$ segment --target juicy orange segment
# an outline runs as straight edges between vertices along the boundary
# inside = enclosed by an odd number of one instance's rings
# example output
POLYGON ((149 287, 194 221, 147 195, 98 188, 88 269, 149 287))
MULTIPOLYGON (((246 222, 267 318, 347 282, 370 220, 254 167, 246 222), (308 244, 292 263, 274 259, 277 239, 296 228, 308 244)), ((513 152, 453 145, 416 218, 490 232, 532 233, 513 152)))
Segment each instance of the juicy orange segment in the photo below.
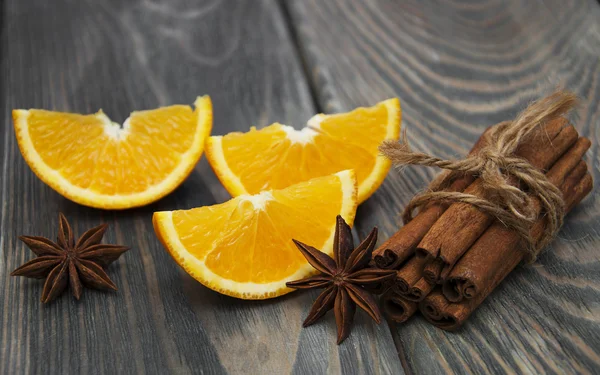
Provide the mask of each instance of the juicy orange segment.
POLYGON ((209 136, 212 125, 212 106, 209 96, 197 98, 194 109, 185 105, 176 105, 150 110, 133 112, 122 127, 112 121, 101 111, 95 114, 85 115, 33 109, 29 110, 13 110, 13 116, 18 144, 26 161, 39 178, 62 195, 78 203, 89 206, 108 209, 121 209, 144 205, 159 199, 173 190, 187 177, 201 156, 205 139, 209 136))
POLYGON ((293 291, 285 286, 286 282, 302 278, 315 272, 293 244, 292 238, 315 246, 331 256, 336 215, 340 214, 349 224, 353 223, 357 205, 356 196, 356 179, 353 171, 344 171, 333 175, 317 178, 279 190, 265 191, 256 195, 242 195, 222 204, 185 210, 156 212, 153 217, 155 232, 173 257, 191 276, 206 286, 221 293, 244 299, 262 299, 275 297, 293 291))
POLYGON ((307 127, 299 131, 287 126, 276 123, 260 130, 253 127, 246 133, 235 132, 222 136, 214 136, 207 139, 206 153, 209 161, 216 174, 233 197, 242 194, 255 194, 267 189, 280 189, 302 181, 348 169, 354 169, 358 180, 358 197, 359 203, 367 199, 382 183, 391 165, 389 160, 379 154, 378 147, 384 140, 395 140, 399 139, 401 110, 398 99, 389 99, 369 108, 359 108, 347 113, 328 115, 318 114, 308 121, 307 127))

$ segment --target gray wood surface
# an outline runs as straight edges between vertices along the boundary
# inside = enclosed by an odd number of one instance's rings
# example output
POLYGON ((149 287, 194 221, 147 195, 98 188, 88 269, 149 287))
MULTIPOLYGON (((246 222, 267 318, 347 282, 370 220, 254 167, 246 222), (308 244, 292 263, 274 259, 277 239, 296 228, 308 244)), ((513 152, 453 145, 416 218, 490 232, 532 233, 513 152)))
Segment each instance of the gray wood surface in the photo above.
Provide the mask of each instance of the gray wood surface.
MULTIPOLYGON (((486 126, 511 118, 531 100, 561 85, 580 94, 582 101, 573 119, 578 130, 594 142, 587 158, 595 180, 600 180, 599 136, 600 132, 600 5, 594 0, 503 1, 339 0, 289 1, 291 15, 319 105, 326 111, 342 111, 394 96, 400 96, 403 112, 403 126, 415 148, 444 157, 463 155, 486 126)), ((410 373, 600 373, 600 367, 600 225, 600 203, 596 192, 570 215, 559 237, 535 265, 518 269, 494 292, 458 333, 448 333, 430 326, 420 316, 394 328, 395 341, 406 371, 410 373)), ((385 237, 397 229, 396 215, 418 189, 425 187, 434 171, 407 167, 403 172, 392 172, 381 189, 358 209, 356 226, 362 236, 374 225, 378 225, 385 237)))
POLYGON ((193 103, 197 95, 210 94, 214 103, 214 134, 247 129, 252 125, 262 126, 278 121, 300 127, 315 113, 308 86, 279 4, 271 1, 202 1, 185 0, 94 1, 6 0, 3 6, 2 51, 1 210, 0 233, 0 374, 41 373, 126 373, 235 373, 258 374, 300 373, 403 373, 388 325, 375 326, 364 314, 358 314, 353 335, 341 346, 337 347, 333 315, 307 330, 300 327, 317 293, 297 293, 271 301, 251 302, 229 298, 206 289, 181 270, 157 241, 151 225, 151 212, 213 204, 229 198, 204 159, 186 182, 168 197, 147 207, 120 212, 107 212, 79 206, 59 196, 34 176, 19 154, 10 117, 11 108, 38 108, 89 113, 101 108, 115 121, 123 121, 131 111, 175 103, 193 103), (55 236, 58 211, 64 212, 79 233, 104 221, 111 224, 105 241, 130 245, 133 249, 107 270, 120 289, 117 294, 86 290, 78 303, 67 293, 46 307, 39 302, 43 282, 9 276, 10 271, 34 256, 16 237, 22 234, 55 236))
MULTIPOLYGON (((40 108, 89 113, 101 108, 115 121, 124 121, 130 111, 175 103, 191 104, 197 95, 210 94, 215 105, 213 135, 278 121, 300 128, 314 112, 337 112, 396 96, 402 100, 403 124, 415 148, 447 157, 464 154, 485 126, 513 117, 529 101, 560 83, 583 97, 574 120, 579 131, 593 140, 588 160, 596 181, 600 180, 599 140, 600 136, 600 6, 593 0, 534 1, 308 0, 269 1, 247 0, 103 0, 0 0, 0 91, 2 123, 0 145, 0 374, 39 373, 374 373, 600 373, 600 240, 598 235, 600 204, 595 196, 588 198, 569 218, 558 240, 535 266, 520 268, 494 292, 460 332, 451 334, 431 327, 418 316, 402 326, 373 324, 365 314, 358 314, 352 335, 339 347, 335 345, 335 323, 331 314, 311 328, 301 329, 302 321, 317 293, 297 293, 267 302, 239 301, 207 290, 182 271, 157 242, 151 224, 151 212, 213 204, 230 198, 203 159, 181 188, 151 206, 116 213, 85 208, 64 199, 38 180, 23 161, 15 141, 10 112, 13 108, 40 108), (103 221, 111 225, 105 241, 131 245, 133 249, 107 270, 121 290, 115 294, 86 290, 78 303, 67 293, 46 307, 39 302, 42 282, 9 276, 10 271, 34 256, 16 238, 21 234, 54 235, 58 211, 65 212, 78 233, 103 221)), ((359 208, 356 227, 361 238, 375 225, 381 229, 380 242, 397 229, 397 214, 415 192, 426 185, 435 171, 411 168, 392 172, 380 190, 359 208)))

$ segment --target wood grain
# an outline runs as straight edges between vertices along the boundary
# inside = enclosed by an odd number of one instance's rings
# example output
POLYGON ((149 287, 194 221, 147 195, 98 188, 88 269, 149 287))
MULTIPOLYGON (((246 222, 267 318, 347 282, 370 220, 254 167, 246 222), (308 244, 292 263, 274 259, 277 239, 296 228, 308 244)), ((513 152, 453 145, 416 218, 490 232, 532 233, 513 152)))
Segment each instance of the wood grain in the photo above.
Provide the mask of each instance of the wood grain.
MULTIPOLYGON (((286 1, 319 104, 327 112, 345 111, 359 105, 368 105, 396 95, 402 100, 403 125, 414 148, 446 158, 465 154, 484 128, 500 121, 513 118, 530 100, 546 94, 558 85, 574 91, 581 97, 581 104, 572 118, 580 133, 590 138, 594 144, 586 156, 595 180, 600 180, 600 5, 592 0, 503 1, 337 0, 286 1)), ((459 333, 448 333, 430 326, 419 316, 395 328, 395 343, 407 372, 428 374, 451 373, 600 373, 600 252, 600 202, 595 193, 570 215, 558 238, 535 265, 518 269, 493 293, 459 333)), ((397 215, 412 196, 431 179, 433 172, 425 169, 408 168, 401 172, 393 171, 377 193, 359 208, 356 223, 359 234, 365 235, 374 224, 380 227, 383 240, 397 229, 397 215)))
POLYGON ((219 295, 203 287, 179 268, 157 241, 151 225, 151 212, 213 204, 229 198, 204 159, 181 187, 159 202, 143 208, 119 212, 101 211, 79 206, 59 196, 35 177, 23 160, 15 140, 10 111, 14 108, 35 108, 90 113, 102 108, 114 121, 122 122, 131 111, 176 103, 191 104, 197 95, 210 94, 214 104, 214 135, 261 126, 277 121, 301 127, 315 112, 308 85, 279 5, 273 1, 114 0, 92 1, 5 0, 2 7, 1 147, 0 285, 0 374, 39 373, 251 373, 403 373, 388 326, 373 324, 365 314, 358 314, 353 335, 341 346, 335 346, 335 326, 332 315, 307 330, 300 326, 317 293, 296 293, 268 302, 246 302, 219 295), (9 276, 10 271, 34 256, 16 237, 22 234, 54 236, 58 211, 64 212, 79 233, 104 221, 110 225, 105 241, 130 245, 132 249, 107 270, 120 289, 117 294, 86 290, 78 303, 67 293, 46 307, 39 302, 42 282, 9 276))

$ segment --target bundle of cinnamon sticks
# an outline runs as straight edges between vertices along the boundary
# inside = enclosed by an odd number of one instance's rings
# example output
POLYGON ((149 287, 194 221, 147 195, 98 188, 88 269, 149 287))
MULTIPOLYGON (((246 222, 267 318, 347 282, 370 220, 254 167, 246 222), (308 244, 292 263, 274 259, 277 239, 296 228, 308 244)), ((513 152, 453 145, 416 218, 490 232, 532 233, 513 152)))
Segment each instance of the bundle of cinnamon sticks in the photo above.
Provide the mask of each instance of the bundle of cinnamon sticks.
MULTIPOLYGON (((496 287, 527 256, 523 239, 513 230, 499 222, 493 217, 466 203, 434 203, 425 207, 409 222, 374 251, 374 264, 380 268, 397 270, 396 280, 382 297, 383 308, 391 319, 397 322, 404 322, 419 310, 429 322, 445 330, 453 330, 461 326, 471 314, 496 287)), ((526 160, 532 165, 545 173, 546 178, 561 190, 566 213, 583 199, 592 189, 592 179, 585 162, 582 158, 591 145, 589 139, 579 136, 575 128, 562 116, 539 127, 519 145, 514 154, 526 160)), ((477 196, 485 196, 481 180, 474 175, 466 174, 454 180, 447 190, 464 192, 477 196)), ((537 221, 531 226, 529 235, 535 240, 541 239, 548 220, 538 200, 533 198, 533 207, 538 216, 537 221)), ((480 138, 471 151, 474 155, 490 142, 490 128, 480 138)), ((518 181, 514 181, 516 186, 520 186, 518 181)))

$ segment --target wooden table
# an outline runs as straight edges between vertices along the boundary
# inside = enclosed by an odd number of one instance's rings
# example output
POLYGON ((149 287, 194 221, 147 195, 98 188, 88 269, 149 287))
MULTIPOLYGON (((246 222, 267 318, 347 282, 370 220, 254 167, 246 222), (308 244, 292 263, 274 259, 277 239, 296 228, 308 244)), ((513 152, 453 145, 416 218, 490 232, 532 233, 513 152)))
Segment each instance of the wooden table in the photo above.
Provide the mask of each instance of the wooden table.
MULTIPOLYGON (((151 223, 151 212, 213 204, 229 199, 204 158, 186 182, 171 195, 147 207, 121 212, 101 211, 84 207, 64 199, 35 177, 19 154, 11 119, 12 108, 38 108, 89 113, 101 108, 115 121, 123 121, 131 111, 178 103, 191 104, 197 95, 210 94, 215 108, 213 135, 279 122, 301 128, 314 113, 345 111, 398 95, 403 103, 403 126, 415 148, 444 157, 463 155, 486 126, 511 118, 531 100, 561 84, 582 96, 574 123, 594 143, 586 158, 596 181, 600 180, 600 5, 594 0, 505 0, 468 1, 376 0, 208 1, 182 0, 3 0, 1 24, 1 113, 0 322, 0 373, 212 373, 278 374, 283 373, 512 373, 599 373, 600 365, 600 202, 594 194, 570 215, 558 239, 534 266, 518 268, 484 303, 460 332, 450 333, 434 328, 418 316, 402 325, 384 323, 378 326, 359 312, 350 339, 337 347, 333 314, 306 330, 300 325, 317 293, 295 293, 271 301, 253 302, 232 299, 207 290, 179 268, 156 240, 151 223), (40 303, 41 281, 10 277, 9 272, 33 256, 16 237, 22 234, 51 235, 57 230, 56 214, 62 210, 75 224, 76 233, 105 221, 111 225, 106 242, 131 244, 133 249, 107 270, 120 289, 117 294, 87 291, 78 303, 67 293, 46 307, 40 303)), ((434 171, 410 167, 402 172, 392 171, 380 190, 359 208, 355 228, 361 238, 375 225, 380 228, 380 243, 397 229, 397 215, 413 194, 426 185, 434 171)))

